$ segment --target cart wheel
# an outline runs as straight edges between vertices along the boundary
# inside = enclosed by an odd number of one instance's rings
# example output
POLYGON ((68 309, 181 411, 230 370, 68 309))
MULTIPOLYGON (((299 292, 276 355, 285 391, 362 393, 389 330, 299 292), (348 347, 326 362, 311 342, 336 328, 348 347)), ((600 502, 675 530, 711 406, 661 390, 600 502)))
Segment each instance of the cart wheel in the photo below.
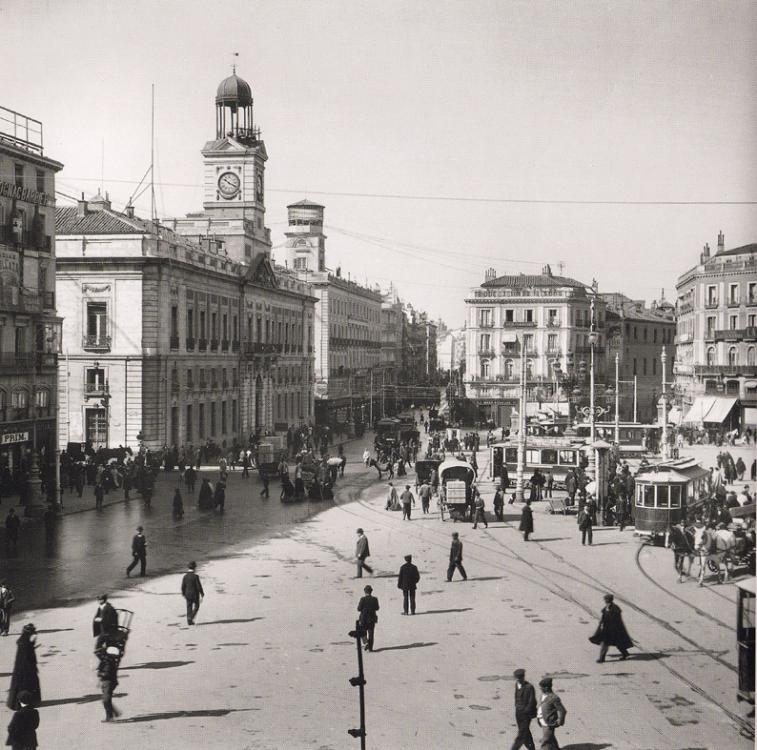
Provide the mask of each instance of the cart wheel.
POLYGON ((711 572, 715 572, 719 573, 719 566, 712 560, 708 560, 707 563, 708 570, 711 572))

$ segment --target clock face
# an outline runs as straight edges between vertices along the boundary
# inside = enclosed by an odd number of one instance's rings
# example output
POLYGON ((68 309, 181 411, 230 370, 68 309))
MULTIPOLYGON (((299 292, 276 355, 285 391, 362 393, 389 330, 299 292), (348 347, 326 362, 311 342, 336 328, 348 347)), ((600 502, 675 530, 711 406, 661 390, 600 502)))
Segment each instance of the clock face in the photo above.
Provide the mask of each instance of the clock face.
POLYGON ((240 179, 234 172, 225 172, 219 177, 218 186, 220 192, 224 198, 233 198, 239 193, 240 187, 240 179))
POLYGON ((263 201, 263 179, 262 174, 258 171, 256 182, 256 191, 257 195, 256 196, 258 201, 261 202, 263 201))

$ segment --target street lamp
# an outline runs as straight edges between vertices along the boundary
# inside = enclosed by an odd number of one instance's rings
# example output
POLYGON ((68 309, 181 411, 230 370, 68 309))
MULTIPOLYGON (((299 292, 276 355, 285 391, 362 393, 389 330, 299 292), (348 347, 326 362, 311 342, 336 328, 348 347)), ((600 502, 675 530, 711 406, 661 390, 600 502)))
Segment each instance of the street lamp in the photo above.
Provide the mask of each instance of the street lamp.
POLYGON ((620 439, 619 414, 619 354, 617 351, 615 357, 615 422, 614 441, 619 449, 620 439))
POLYGON ((521 358, 519 424, 517 450, 516 491, 516 501, 522 503, 524 499, 524 468, 526 444, 526 417, 525 413, 526 409, 526 362, 524 341, 522 337, 519 339, 521 358))
POLYGON ((666 379, 666 362, 667 360, 666 347, 663 345, 661 354, 662 370, 662 393, 661 397, 662 403, 662 438, 661 455, 663 460, 669 459, 669 450, 667 436, 667 412, 666 379))

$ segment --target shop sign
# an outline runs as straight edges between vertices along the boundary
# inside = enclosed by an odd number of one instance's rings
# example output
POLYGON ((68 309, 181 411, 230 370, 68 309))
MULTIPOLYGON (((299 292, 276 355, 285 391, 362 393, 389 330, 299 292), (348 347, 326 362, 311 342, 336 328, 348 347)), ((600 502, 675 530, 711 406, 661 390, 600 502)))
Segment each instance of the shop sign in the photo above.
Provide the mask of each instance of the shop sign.
POLYGON ((29 440, 29 432, 15 432, 13 433, 6 433, 0 436, 0 444, 6 444, 26 442, 29 440))
POLYGON ((19 255, 16 251, 0 249, 0 273, 3 278, 5 284, 17 284, 19 276, 19 255))
POLYGON ((0 196, 8 197, 19 200, 44 206, 48 205, 49 197, 46 193, 39 192, 28 188, 20 187, 4 181, 0 181, 0 196))

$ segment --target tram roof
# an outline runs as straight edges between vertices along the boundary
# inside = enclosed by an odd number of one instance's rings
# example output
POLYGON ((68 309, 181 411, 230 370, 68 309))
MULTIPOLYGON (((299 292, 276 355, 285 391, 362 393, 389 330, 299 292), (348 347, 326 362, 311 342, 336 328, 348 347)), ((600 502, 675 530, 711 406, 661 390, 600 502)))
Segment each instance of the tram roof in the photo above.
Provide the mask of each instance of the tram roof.
POLYGON ((703 477, 709 474, 708 470, 699 465, 695 458, 682 458, 646 466, 640 467, 636 477, 637 481, 663 483, 667 481, 674 482, 686 482, 703 477))
MULTIPOLYGON (((536 436, 528 435, 526 441, 526 450, 530 447, 549 448, 580 448, 586 446, 586 438, 574 436, 575 437, 553 436, 536 436)), ((517 447, 518 440, 517 436, 510 439, 493 443, 491 447, 517 447)))

